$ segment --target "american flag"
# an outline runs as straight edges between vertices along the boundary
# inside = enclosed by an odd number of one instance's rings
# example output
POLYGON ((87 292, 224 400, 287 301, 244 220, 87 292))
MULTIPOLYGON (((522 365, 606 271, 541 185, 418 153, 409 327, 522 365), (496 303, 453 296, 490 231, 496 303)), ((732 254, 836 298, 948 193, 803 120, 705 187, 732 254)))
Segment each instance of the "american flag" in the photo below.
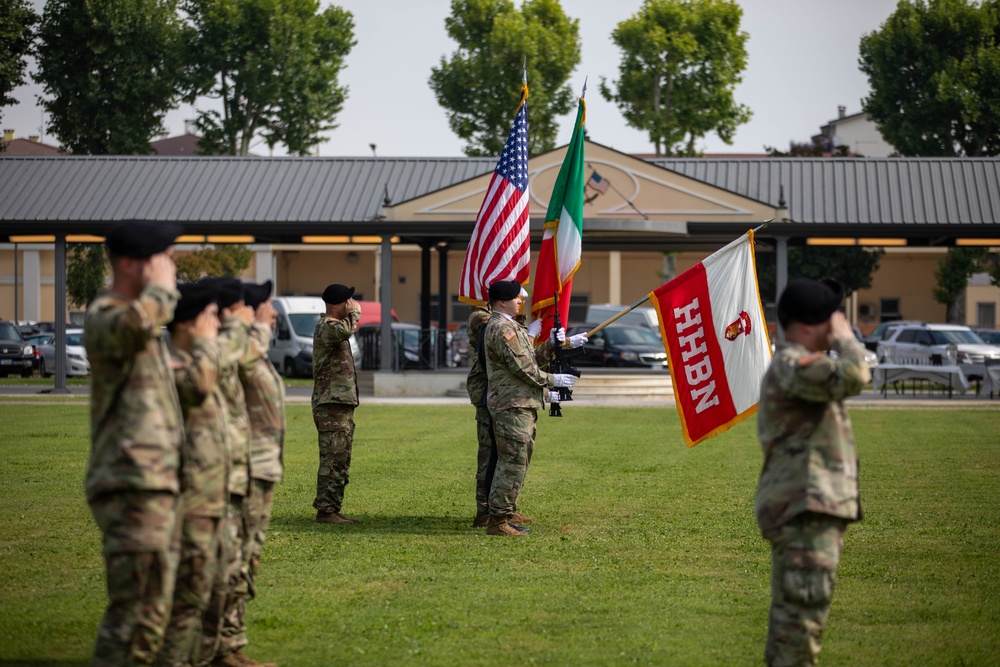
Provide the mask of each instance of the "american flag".
POLYGON ((593 188, 603 194, 606 192, 610 185, 609 181, 600 176, 595 170, 586 185, 593 188))
POLYGON ((488 287, 497 280, 516 280, 522 284, 528 282, 530 253, 529 225, 527 107, 527 84, 522 86, 521 103, 483 200, 467 250, 460 281, 459 301, 483 306, 488 300, 488 287))

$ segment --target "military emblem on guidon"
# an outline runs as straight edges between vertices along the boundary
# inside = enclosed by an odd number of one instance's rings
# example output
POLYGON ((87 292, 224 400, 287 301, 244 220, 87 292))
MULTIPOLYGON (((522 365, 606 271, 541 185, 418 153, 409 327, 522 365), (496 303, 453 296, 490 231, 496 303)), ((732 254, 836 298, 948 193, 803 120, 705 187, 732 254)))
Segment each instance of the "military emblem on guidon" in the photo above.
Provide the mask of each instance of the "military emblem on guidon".
POLYGON ((737 319, 727 326, 725 333, 725 338, 730 341, 735 341, 740 334, 749 335, 751 331, 751 321, 750 317, 746 311, 741 311, 737 319))

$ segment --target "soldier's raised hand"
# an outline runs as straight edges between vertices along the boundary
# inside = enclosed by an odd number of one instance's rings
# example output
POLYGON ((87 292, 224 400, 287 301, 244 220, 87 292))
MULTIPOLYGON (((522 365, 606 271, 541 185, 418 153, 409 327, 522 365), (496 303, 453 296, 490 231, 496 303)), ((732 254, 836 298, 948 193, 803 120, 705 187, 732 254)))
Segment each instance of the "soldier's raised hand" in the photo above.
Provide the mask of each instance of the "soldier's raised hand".
POLYGON ((270 299, 258 305, 255 314, 255 321, 263 324, 273 329, 275 325, 277 313, 270 299))
POLYGON ((154 255, 150 257, 143 267, 143 285, 155 284, 172 290, 176 288, 176 266, 172 258, 172 249, 154 255))

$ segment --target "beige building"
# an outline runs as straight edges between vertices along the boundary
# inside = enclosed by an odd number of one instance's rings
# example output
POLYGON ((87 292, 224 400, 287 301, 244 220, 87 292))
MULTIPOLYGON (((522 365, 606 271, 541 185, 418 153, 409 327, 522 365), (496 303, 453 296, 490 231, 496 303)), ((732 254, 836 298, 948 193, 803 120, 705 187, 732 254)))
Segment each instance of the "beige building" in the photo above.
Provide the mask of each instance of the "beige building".
MULTIPOLYGON (((2 157, 0 171, 5 206, 0 213, 0 318, 51 322, 57 309, 55 240, 98 239, 116 220, 138 217, 182 222, 188 234, 177 247, 183 253, 212 242, 241 242, 257 251, 245 278, 275 281, 278 295, 318 295, 329 281, 351 283, 366 300, 388 300, 402 320, 437 326, 463 323, 467 307, 458 301, 458 284, 466 244, 496 161, 482 158, 401 159, 381 158, 182 158, 158 157, 30 158, 2 157)), ((759 252, 774 252, 795 244, 861 244, 886 248, 874 285, 851 299, 851 316, 863 331, 895 317, 943 321, 946 307, 933 301, 934 271, 950 245, 971 244, 1000 248, 1000 160, 862 159, 639 159, 588 141, 587 174, 596 171, 613 186, 604 193, 587 188, 582 266, 574 281, 574 313, 581 315, 587 303, 632 303, 738 235, 768 219, 779 219, 757 234, 759 252)), ((548 198, 566 147, 530 159, 532 246, 537 249, 548 198)), ((967 290, 965 313, 969 325, 994 325, 1000 290, 978 279, 967 290)))

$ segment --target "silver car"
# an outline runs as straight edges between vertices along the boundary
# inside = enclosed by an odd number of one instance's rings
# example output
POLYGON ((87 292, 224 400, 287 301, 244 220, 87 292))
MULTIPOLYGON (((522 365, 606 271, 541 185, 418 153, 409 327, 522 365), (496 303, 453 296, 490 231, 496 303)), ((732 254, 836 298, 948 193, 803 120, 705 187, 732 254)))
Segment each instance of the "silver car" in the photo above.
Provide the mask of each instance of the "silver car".
MULTIPOLYGON (((71 328, 66 330, 66 376, 85 376, 90 374, 90 366, 85 349, 82 342, 83 328, 71 328)), ((38 363, 40 374, 44 377, 52 376, 55 372, 56 353, 55 348, 55 336, 50 336, 46 342, 39 344, 37 348, 39 353, 38 363)))

